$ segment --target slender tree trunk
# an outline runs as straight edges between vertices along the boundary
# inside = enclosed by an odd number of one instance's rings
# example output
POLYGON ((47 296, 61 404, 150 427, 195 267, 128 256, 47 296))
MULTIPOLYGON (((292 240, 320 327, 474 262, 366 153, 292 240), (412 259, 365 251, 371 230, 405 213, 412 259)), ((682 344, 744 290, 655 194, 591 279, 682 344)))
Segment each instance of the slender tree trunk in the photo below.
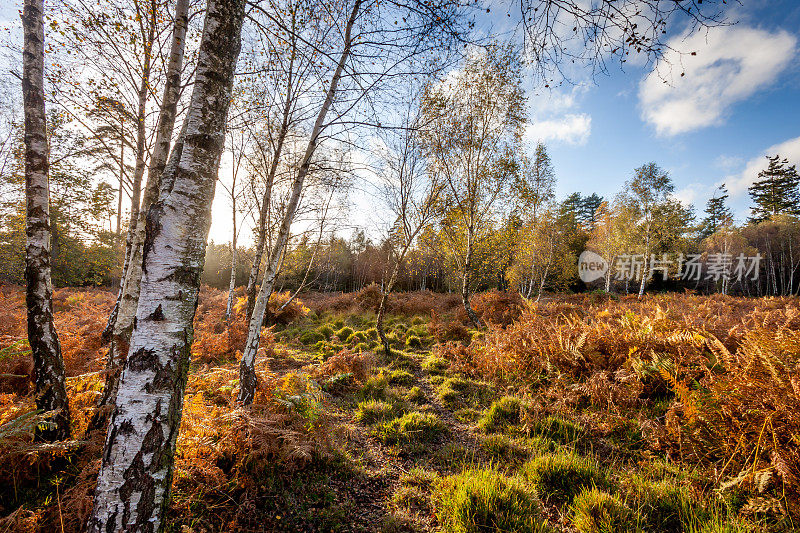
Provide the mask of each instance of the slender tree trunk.
POLYGON ((386 336, 384 325, 384 320, 387 308, 388 298, 394 287, 402 263, 409 247, 407 244, 395 263, 392 273, 388 281, 382 291, 382 295, 378 310, 376 321, 376 328, 387 358, 392 355, 390 344, 386 336))
POLYGON ((650 226, 648 222, 647 230, 647 234, 646 238, 645 245, 644 261, 643 270, 641 274, 641 280, 638 295, 638 299, 641 299, 643 297, 647 279, 648 279, 649 275, 649 268, 650 260, 649 256, 650 250, 650 226))
POLYGON ((119 184, 116 221, 116 236, 118 240, 121 236, 122 206, 122 200, 124 192, 124 178, 125 174, 124 169, 125 140, 124 129, 124 116, 120 116, 120 155, 119 178, 119 184))
MULTIPOLYGON (((270 205, 272 189, 286 136, 289 128, 289 116, 291 108, 291 77, 287 85, 286 103, 284 107, 281 127, 278 134, 272 160, 266 182, 266 186, 261 204, 261 213, 259 219, 258 234, 254 257, 249 276, 246 291, 247 300, 246 315, 248 323, 252 316, 256 300, 256 286, 266 242, 267 219, 270 205)), ((289 64, 293 65, 294 57, 292 57, 289 64)), ((290 73, 293 68, 290 66, 290 73)))
MULTIPOLYGON (((100 407, 110 406, 115 396, 122 363, 127 353, 138 303, 142 273, 143 244, 145 239, 147 211, 158 198, 162 175, 166 167, 175 121, 181 86, 181 72, 183 64, 188 17, 189 0, 177 0, 175 7, 175 22, 163 96, 159 116, 153 152, 150 158, 147 180, 140 210, 137 217, 130 247, 130 257, 116 304, 110 316, 103 336, 112 340, 107 360, 104 393, 100 401, 100 407)), ((92 428, 103 428, 107 419, 108 409, 100 409, 92 422, 92 428)), ((183 140, 183 131, 173 152, 176 164, 180 157, 183 140)))
POLYGON ((24 35, 23 64, 23 78, 22 82, 25 124, 26 228, 26 295, 28 338, 33 358, 37 409, 55 413, 47 426, 36 426, 36 439, 49 441, 67 439, 70 433, 69 405, 65 387, 65 370, 58 336, 53 322, 50 243, 49 182, 49 150, 47 134, 43 76, 44 54, 43 0, 25 0, 22 18, 24 35))
POLYGON ((466 259, 465 259, 461 290, 462 302, 467 315, 474 326, 479 329, 482 327, 481 321, 471 306, 470 299, 470 293, 471 275, 473 255, 473 240, 472 229, 468 227, 466 259))
POLYGON ((208 0, 205 23, 201 40, 194 88, 186 120, 184 144, 180 160, 164 174, 161 195, 148 211, 143 258, 143 275, 138 309, 129 351, 120 380, 114 409, 108 431, 89 529, 93 533, 112 531, 147 532, 162 530, 173 470, 175 446, 180 424, 193 332, 192 324, 196 309, 215 185, 225 138, 225 127, 235 66, 240 47, 245 0, 208 0))
POLYGON ((230 320, 233 304, 236 279, 237 255, 237 236, 236 213, 236 208, 235 197, 233 200, 233 229, 231 247, 231 252, 232 256, 231 261, 231 268, 229 286, 229 291, 226 308, 225 317, 226 323, 230 320))
POLYGON ((255 371, 255 358, 259 347, 261 329, 268 304, 278 273, 284 249, 287 243, 291 227, 300 199, 305 179, 309 171, 312 158, 317 146, 317 140, 323 128, 327 113, 332 104, 347 60, 351 50, 352 29, 361 6, 361 0, 356 0, 345 30, 343 50, 327 91, 325 100, 318 114, 299 169, 292 186, 292 191, 276 240, 273 244, 259 292, 255 302, 254 310, 249 320, 248 337, 240 366, 240 389, 237 401, 245 405, 252 404, 257 384, 257 377, 255 371))

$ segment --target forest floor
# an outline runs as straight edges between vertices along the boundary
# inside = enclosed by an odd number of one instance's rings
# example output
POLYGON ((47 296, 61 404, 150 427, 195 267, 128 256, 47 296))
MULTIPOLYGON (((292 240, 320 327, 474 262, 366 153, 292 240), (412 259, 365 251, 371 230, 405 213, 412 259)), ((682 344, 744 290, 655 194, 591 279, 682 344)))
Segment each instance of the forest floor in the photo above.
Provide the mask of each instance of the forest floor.
MULTIPOLYGON (((231 323, 224 322, 226 292, 204 288, 196 317, 192 359, 177 454, 168 530, 185 532, 246 531, 606 531, 681 532, 789 531, 798 528, 800 479, 800 303, 797 299, 751 299, 681 294, 651 296, 642 301, 597 294, 552 297, 534 305, 516 295, 489 291, 472 300, 487 329, 469 328, 455 296, 420 292, 394 296, 386 323, 393 354, 382 354, 374 327, 377 292, 373 287, 354 294, 307 294, 272 319, 276 324, 264 330, 257 363, 259 391, 251 409, 237 407, 238 361, 245 331, 241 293, 231 323)), ((98 339, 115 295, 101 290, 60 289, 55 295, 56 322, 64 351, 75 439, 47 449, 30 442, 36 420, 29 382, 30 362, 25 345, 24 294, 18 287, 0 286, 0 448, 4 458, 0 471, 0 531, 81 531, 88 515, 104 434, 86 430, 101 389, 106 349, 98 339)))

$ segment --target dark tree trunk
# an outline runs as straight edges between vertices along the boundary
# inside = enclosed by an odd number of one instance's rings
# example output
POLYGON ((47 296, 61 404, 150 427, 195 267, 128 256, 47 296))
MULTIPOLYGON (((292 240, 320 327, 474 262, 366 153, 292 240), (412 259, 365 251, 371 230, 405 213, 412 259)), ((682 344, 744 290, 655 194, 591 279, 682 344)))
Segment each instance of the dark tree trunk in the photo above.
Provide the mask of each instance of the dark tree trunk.
POLYGON ((179 161, 164 172, 160 196, 148 211, 143 254, 141 291, 128 355, 120 378, 100 469, 89 530, 96 533, 109 531, 150 532, 162 529, 173 472, 175 446, 179 430, 193 333, 192 324, 196 310, 215 185, 225 138, 225 128, 235 67, 240 47, 245 0, 208 0, 205 23, 199 51, 196 77, 186 122, 183 149, 179 161))
POLYGON ((54 413, 46 426, 36 426, 36 440, 61 440, 70 437, 70 416, 65 384, 65 370, 59 341, 53 320, 51 270, 49 197, 49 149, 47 135, 43 79, 44 53, 43 0, 25 0, 22 19, 24 34, 23 67, 23 91, 25 123, 26 231, 26 294, 28 337, 33 359, 37 410, 54 413))

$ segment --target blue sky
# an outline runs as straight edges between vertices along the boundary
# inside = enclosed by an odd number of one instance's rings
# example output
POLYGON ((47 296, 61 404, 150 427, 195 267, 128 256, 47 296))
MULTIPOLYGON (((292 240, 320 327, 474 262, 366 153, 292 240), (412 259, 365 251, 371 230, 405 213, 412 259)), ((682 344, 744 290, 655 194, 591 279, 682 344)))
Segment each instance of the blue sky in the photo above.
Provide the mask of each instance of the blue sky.
MULTIPOLYGON (((711 29, 709 33, 682 38, 683 27, 677 23, 670 30, 671 43, 684 52, 697 51, 697 55, 672 72, 673 85, 647 81, 651 68, 629 64, 624 71, 612 65, 607 76, 599 75, 593 80, 580 70, 571 78, 577 85, 543 90, 527 81, 526 90, 529 96, 529 121, 526 138, 530 145, 538 139, 545 141, 557 172, 559 198, 576 191, 586 194, 595 192, 611 200, 637 166, 653 160, 671 173, 679 199, 693 203, 699 215, 719 183, 726 183, 731 193, 730 202, 739 223, 750 213, 747 186, 767 164, 764 155, 778 152, 800 166, 800 0, 742 0, 742 4, 729 6, 726 16, 734 25, 711 29)), ((503 36, 513 29, 514 17, 508 18, 504 7, 519 0, 485 1, 494 8, 479 24, 484 32, 503 36)), ((380 225, 375 216, 374 198, 354 198, 350 221, 374 233, 380 225)), ((221 243, 230 239, 229 208, 223 194, 216 195, 211 238, 221 243)), ((0 3, 0 25, 17 29, 20 1, 0 3)), ((661 70, 669 78, 668 63, 661 70)), ((247 242, 247 230, 241 236, 247 242)))
MULTIPOLYGON (((735 6, 727 16, 737 24, 713 29, 707 34, 681 39, 680 26, 669 36, 680 50, 697 52, 685 66, 686 76, 680 77, 680 67, 675 68, 675 82, 665 86, 657 77, 646 81, 650 71, 644 67, 611 68, 608 76, 601 76, 578 87, 559 89, 531 97, 529 139, 541 138, 547 145, 559 180, 557 190, 561 197, 574 191, 614 197, 637 166, 653 160, 671 173, 679 199, 693 203, 700 213, 717 185, 725 181, 731 192, 730 204, 740 222, 750 213, 747 186, 765 164, 764 151, 778 151, 800 166, 800 4, 797 0, 745 2, 746 6, 735 6)), ((668 66, 662 66, 662 73, 668 72, 668 66)))

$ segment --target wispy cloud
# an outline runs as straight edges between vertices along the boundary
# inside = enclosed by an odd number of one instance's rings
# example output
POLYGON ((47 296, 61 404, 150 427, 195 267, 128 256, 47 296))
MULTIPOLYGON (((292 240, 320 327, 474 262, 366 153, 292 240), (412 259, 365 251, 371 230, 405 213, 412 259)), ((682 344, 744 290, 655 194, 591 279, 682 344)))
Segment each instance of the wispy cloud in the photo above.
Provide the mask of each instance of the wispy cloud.
POLYGON ((578 114, 567 114, 560 117, 548 120, 535 121, 527 126, 524 134, 526 141, 533 142, 540 141, 545 142, 552 141, 556 141, 574 145, 580 145, 585 144, 589 137, 591 132, 591 124, 592 120, 590 115, 583 113, 578 114))
POLYGON ((643 120, 653 125, 659 135, 670 136, 722 123, 731 107, 772 84, 797 54, 797 38, 784 30, 772 32, 745 26, 715 27, 708 31, 676 37, 669 43, 673 48, 697 53, 696 55, 667 52, 661 65, 669 65, 669 72, 654 70, 639 83, 639 98, 643 120))

